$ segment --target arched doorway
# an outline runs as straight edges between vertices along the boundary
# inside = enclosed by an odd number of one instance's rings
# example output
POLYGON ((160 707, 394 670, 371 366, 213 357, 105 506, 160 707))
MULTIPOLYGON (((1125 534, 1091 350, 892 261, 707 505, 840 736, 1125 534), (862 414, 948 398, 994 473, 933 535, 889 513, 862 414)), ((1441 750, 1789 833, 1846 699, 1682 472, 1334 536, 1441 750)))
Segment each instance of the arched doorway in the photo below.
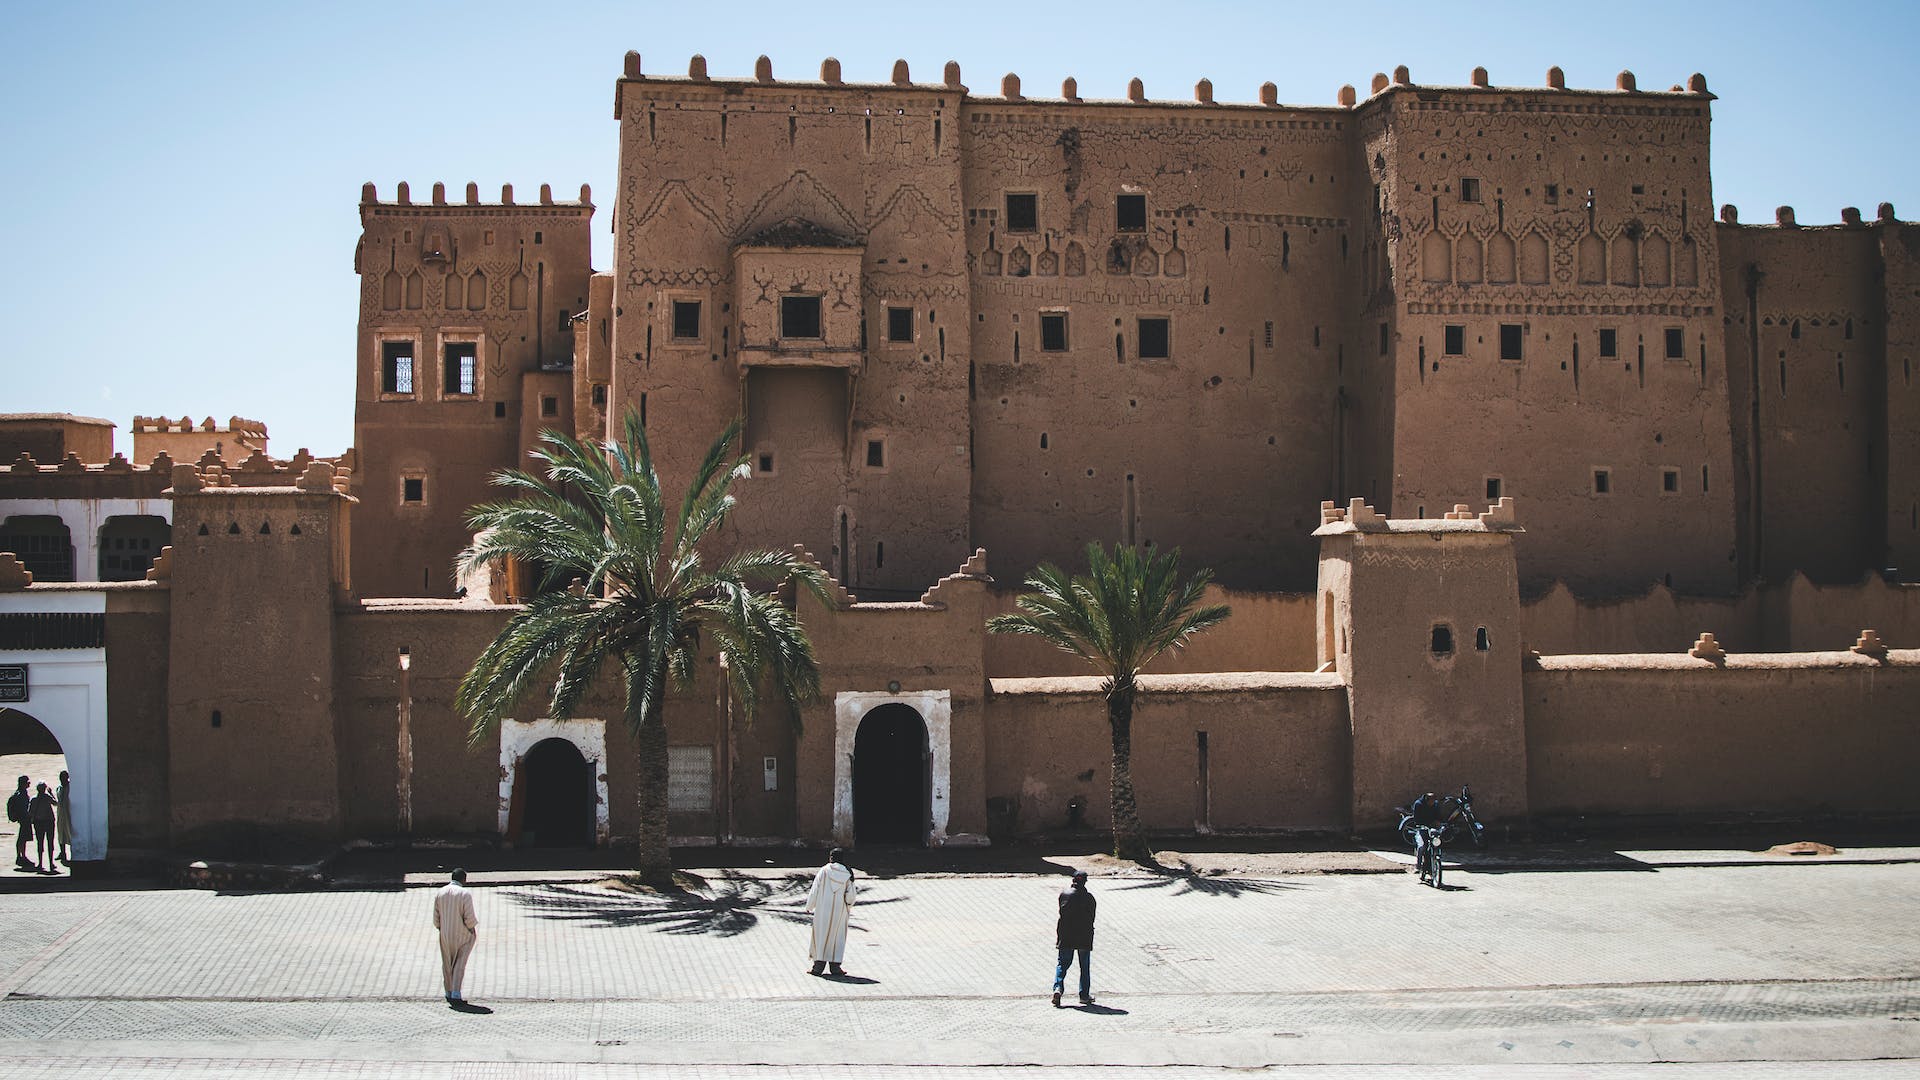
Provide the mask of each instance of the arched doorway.
POLYGON ((591 766, 570 740, 549 737, 533 745, 519 764, 524 778, 520 844, 531 847, 592 847, 595 841, 595 814, 596 790, 591 766))
POLYGON ((874 708, 862 718, 855 736, 852 769, 852 794, 855 841, 859 844, 923 844, 930 826, 929 730, 917 710, 902 703, 886 703, 874 708))
MULTIPOLYGON (((31 714, 0 706, 0 786, 5 786, 0 796, 12 796, 18 776, 27 776, 30 782, 29 792, 36 792, 39 784, 45 783, 50 791, 57 792, 60 773, 69 769, 61 744, 52 731, 31 714)), ((11 822, 6 822, 3 837, 8 849, 0 854, 0 875, 15 870, 15 852, 11 849, 21 827, 11 822)), ((28 842, 25 855, 30 860, 36 857, 36 843, 28 842)), ((74 809, 64 806, 57 809, 58 814, 71 814, 74 809)), ((70 818, 68 832, 72 831, 70 818)))

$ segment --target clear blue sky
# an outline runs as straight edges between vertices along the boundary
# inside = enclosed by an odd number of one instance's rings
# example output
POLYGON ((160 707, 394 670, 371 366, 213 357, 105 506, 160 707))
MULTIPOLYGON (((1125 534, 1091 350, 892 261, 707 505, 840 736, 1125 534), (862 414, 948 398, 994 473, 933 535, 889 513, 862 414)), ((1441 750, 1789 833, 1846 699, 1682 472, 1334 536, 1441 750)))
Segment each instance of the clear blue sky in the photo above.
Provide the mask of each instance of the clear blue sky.
POLYGON ((1030 96, 1055 93, 1063 76, 1077 76, 1083 96, 1119 97, 1136 74, 1153 97, 1186 98, 1203 75, 1223 101, 1255 101, 1261 81, 1275 81, 1285 103, 1332 104, 1338 87, 1408 63, 1416 82, 1463 85, 1475 64, 1489 67, 1495 85, 1539 85, 1555 63, 1574 87, 1608 88, 1623 67, 1660 89, 1703 71, 1715 93, 1713 174, 1716 202, 1740 205, 1747 221, 1768 221, 1776 204, 1796 205, 1801 223, 1837 222, 1840 207, 1893 201, 1906 218, 1920 217, 1913 44, 1920 39, 1920 4, 1904 3, 1296 3, 588 3, 54 4, 13 0, 0 8, 0 203, 11 254, 0 270, 1 411, 71 411, 115 420, 124 451, 132 414, 244 415, 268 422, 275 452, 337 452, 351 441, 356 279, 352 271, 360 183, 374 179, 386 198, 403 178, 422 199, 433 181, 478 181, 489 199, 508 181, 530 199, 544 181, 566 198, 586 181, 596 190, 595 267, 606 270, 616 145, 611 93, 625 49, 639 49, 650 73, 684 74, 689 54, 705 54, 715 77, 750 77, 756 55, 771 55, 776 77, 815 78, 823 56, 839 57, 848 81, 885 81, 896 56, 908 59, 917 80, 936 81, 945 60, 959 60, 968 85, 995 95, 1003 72, 1018 71, 1030 96))

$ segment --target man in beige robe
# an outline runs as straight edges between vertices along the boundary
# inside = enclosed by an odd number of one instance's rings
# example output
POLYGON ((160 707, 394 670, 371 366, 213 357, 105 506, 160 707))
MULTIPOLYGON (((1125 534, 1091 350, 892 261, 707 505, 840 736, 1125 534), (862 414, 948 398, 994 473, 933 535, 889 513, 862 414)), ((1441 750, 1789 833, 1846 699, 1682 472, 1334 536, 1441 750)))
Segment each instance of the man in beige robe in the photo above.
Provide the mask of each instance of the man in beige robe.
POLYGON ((446 1001, 452 1005, 463 1004, 462 990, 465 968, 476 939, 477 918, 472 893, 464 887, 467 875, 464 869, 457 868, 451 872, 451 881, 435 895, 433 923, 439 933, 446 1001))
POLYGON ((847 937, 851 905, 855 891, 853 871, 846 866, 842 849, 835 848, 830 853, 828 862, 816 873, 807 903, 807 913, 813 917, 810 949, 811 975, 821 976, 823 965, 835 976, 846 975, 842 965, 847 937))

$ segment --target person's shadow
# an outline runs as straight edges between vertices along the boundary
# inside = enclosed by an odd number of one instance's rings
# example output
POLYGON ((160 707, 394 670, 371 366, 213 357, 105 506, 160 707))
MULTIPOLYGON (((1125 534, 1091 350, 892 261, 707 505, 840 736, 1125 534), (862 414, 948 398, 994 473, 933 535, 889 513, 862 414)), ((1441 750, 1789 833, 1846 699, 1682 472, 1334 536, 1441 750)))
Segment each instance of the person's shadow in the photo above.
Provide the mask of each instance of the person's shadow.
POLYGON ((819 976, 827 981, 846 984, 863 985, 877 985, 879 980, 850 974, 836 974, 828 973, 819 976))
POLYGON ((457 1012, 476 1015, 491 1015, 495 1012, 491 1008, 462 1000, 449 1003, 451 1009, 457 1012))
POLYGON ((1095 1003, 1090 1004, 1077 1004, 1069 1007, 1076 1011, 1088 1014, 1109 1016, 1130 1015, 1128 1010, 1095 1003))

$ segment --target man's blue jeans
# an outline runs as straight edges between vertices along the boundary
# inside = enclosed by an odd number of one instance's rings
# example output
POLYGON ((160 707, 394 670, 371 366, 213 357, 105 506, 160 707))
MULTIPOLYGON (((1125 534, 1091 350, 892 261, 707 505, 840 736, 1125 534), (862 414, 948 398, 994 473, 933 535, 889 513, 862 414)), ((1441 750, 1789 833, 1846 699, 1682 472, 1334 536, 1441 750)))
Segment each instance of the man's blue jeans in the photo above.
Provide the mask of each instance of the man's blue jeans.
POLYGON ((1090 949, 1082 949, 1060 948, 1058 954, 1054 989, 1057 993, 1063 989, 1066 975, 1077 952, 1079 967, 1079 994, 1083 997, 1090 996, 1090 949))

